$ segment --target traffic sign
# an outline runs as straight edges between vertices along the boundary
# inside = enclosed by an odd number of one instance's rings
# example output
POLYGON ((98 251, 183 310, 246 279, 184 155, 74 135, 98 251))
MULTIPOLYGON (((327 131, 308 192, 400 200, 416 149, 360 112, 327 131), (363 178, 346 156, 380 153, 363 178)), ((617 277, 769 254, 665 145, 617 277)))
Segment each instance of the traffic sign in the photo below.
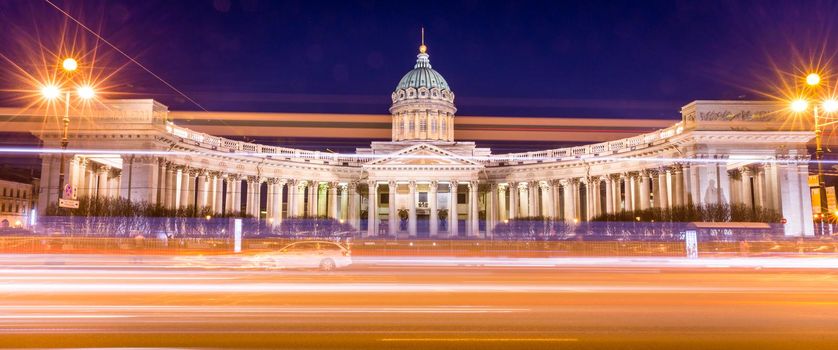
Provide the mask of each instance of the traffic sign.
POLYGON ((59 207, 64 208, 68 208, 75 209, 79 208, 79 202, 78 200, 64 199, 59 199, 59 207))

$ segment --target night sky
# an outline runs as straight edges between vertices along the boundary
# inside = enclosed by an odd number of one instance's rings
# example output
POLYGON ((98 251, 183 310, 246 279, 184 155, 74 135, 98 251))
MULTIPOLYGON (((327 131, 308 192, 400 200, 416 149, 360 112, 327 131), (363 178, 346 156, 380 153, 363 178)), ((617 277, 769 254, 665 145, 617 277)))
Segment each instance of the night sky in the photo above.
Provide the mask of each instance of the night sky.
MULTIPOLYGON (((777 83, 776 69, 794 74, 813 59, 830 60, 838 47, 828 36, 837 34, 838 2, 800 1, 436 1, 302 1, 226 0, 178 1, 54 1, 209 110, 293 112, 388 113, 389 95, 403 74, 412 68, 419 43, 419 27, 424 26, 432 65, 445 77, 456 93, 459 115, 561 116, 647 118, 677 118, 680 106, 697 99, 759 99, 761 93, 773 93, 771 85, 777 83)), ((38 69, 37 52, 60 52, 61 33, 67 34, 63 42, 89 50, 96 40, 42 0, 1 0, 0 5, 0 52, 27 70, 38 69)), ((99 72, 118 72, 106 82, 114 97, 155 98, 175 109, 200 110, 111 49, 101 45, 93 69, 99 72)), ((21 83, 1 72, 4 105, 21 104, 12 100, 21 83)))

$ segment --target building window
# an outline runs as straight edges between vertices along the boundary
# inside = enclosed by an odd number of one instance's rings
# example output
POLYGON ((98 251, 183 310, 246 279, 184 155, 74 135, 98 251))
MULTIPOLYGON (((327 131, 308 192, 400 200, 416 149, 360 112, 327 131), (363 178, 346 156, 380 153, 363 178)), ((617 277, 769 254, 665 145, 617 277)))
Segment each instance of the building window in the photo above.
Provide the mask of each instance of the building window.
POLYGON ((460 204, 465 204, 467 203, 466 198, 466 193, 458 193, 457 196, 457 203, 460 204))
POLYGON ((409 132, 411 132, 415 131, 415 119, 411 118, 410 117, 409 128, 409 132))
POLYGON ((425 118, 421 118, 420 121, 420 132, 427 132, 427 121, 425 118))
POLYGON ((441 119, 441 131, 443 134, 446 133, 447 129, 447 121, 446 123, 445 119, 441 119))
POLYGON ((382 204, 389 204, 389 194, 387 193, 379 193, 379 203, 382 204))
POLYGON ((430 123, 431 127, 431 132, 434 133, 436 132, 437 126, 436 120, 433 118, 432 118, 430 123))

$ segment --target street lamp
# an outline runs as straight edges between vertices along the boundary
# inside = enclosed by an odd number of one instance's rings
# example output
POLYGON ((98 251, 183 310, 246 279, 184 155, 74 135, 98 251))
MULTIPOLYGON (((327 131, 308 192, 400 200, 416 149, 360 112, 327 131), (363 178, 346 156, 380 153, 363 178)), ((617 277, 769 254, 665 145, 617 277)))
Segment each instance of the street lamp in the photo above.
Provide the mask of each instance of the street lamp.
MULTIPOLYGON (((70 90, 64 91, 64 103, 63 130, 61 142, 61 146, 62 150, 60 158, 58 190, 58 199, 62 198, 64 194, 65 168, 65 153, 68 146, 69 117, 71 94, 70 90)), ((41 93, 44 99, 49 100, 54 100, 60 97, 62 93, 60 86, 49 84, 41 87, 41 93)), ((68 80, 72 81, 72 73, 76 71, 78 67, 78 62, 72 58, 66 58, 61 65, 64 73, 68 76, 68 80)), ((95 91, 92 86, 86 84, 77 87, 76 92, 79 98, 86 100, 92 99, 95 95, 95 91)))
MULTIPOLYGON (((823 216, 829 214, 826 191, 825 181, 822 162, 823 158, 823 150, 822 139, 824 127, 836 124, 838 123, 838 118, 832 115, 838 110, 838 100, 830 97, 821 101, 812 103, 812 107, 816 145, 815 157, 817 162, 817 177, 819 189, 820 204, 821 234, 824 234, 823 225, 823 216)), ((790 106, 791 110, 797 113, 805 112, 808 108, 810 103, 806 98, 800 98, 791 102, 790 106)), ((805 78, 806 84, 814 88, 818 88, 823 79, 816 73, 810 73, 805 78)))

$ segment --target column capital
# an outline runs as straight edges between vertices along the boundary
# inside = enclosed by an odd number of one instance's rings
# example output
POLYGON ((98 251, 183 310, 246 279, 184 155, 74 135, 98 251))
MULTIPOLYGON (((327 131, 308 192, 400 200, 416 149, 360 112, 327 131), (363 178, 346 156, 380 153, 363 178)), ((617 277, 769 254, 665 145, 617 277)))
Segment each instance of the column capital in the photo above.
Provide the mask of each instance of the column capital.
POLYGON ((396 181, 394 180, 389 180, 387 183, 389 188, 391 189, 395 189, 397 185, 396 181))
POLYGON ((429 189, 431 192, 435 192, 438 190, 438 186, 439 182, 436 180, 432 180, 429 185, 429 189))
POLYGON ((503 191, 505 191, 509 186, 509 184, 507 183, 498 183, 494 185, 496 186, 498 190, 503 191))
POLYGON ((336 181, 332 181, 327 183, 328 189, 335 189, 339 187, 340 183, 336 181))
POLYGON ((373 180, 369 180, 368 179, 367 184, 369 187, 369 188, 373 189, 377 188, 377 181, 373 180))
POLYGON ((415 190, 416 185, 416 181, 415 180, 411 180, 408 182, 408 186, 410 190, 415 190))

